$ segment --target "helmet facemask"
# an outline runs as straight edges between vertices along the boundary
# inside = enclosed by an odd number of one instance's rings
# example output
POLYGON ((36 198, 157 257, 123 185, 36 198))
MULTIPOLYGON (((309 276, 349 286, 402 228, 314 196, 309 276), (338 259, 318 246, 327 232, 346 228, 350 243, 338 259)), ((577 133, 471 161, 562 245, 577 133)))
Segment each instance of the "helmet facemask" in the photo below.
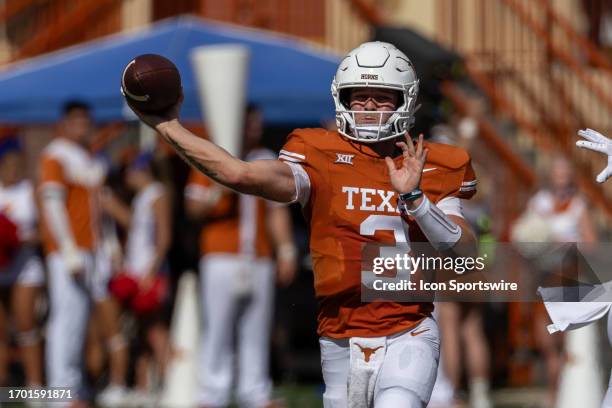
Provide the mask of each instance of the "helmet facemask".
MULTIPOLYGON (((339 133, 350 139, 365 143, 372 143, 392 139, 404 135, 414 123, 414 119, 416 91, 414 90, 406 92, 398 91, 399 105, 392 111, 379 111, 351 110, 350 103, 350 91, 357 87, 346 87, 340 91, 338 101, 340 106, 336 105, 336 123, 339 133), (358 123, 363 121, 358 119, 363 115, 376 118, 376 120, 369 123, 358 123)), ((387 88, 377 87, 380 89, 394 89, 392 88, 387 88)))

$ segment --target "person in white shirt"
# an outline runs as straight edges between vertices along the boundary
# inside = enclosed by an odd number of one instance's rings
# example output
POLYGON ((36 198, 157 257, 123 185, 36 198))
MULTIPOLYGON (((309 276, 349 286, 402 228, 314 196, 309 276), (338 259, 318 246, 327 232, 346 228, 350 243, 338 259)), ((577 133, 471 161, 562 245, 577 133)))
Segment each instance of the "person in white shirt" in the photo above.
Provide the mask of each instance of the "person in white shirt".
MULTIPOLYGON (((185 190, 185 210, 193 221, 204 221, 200 238, 200 282, 202 331, 197 398, 201 407, 221 407, 229 405, 234 390, 239 407, 273 407, 275 403, 272 397, 272 382, 269 375, 269 341, 272 329, 275 279, 282 285, 289 285, 295 276, 297 265, 297 253, 294 242, 290 216, 287 206, 231 191, 222 187, 203 174, 192 171, 185 190)), ((246 108, 243 138, 243 156, 246 161, 275 159, 275 155, 260 144, 263 133, 263 115, 253 104, 246 108)))
POLYGON ((57 135, 45 148, 39 157, 37 193, 41 208, 41 233, 48 275, 48 288, 50 313, 47 328, 45 360, 46 364, 47 385, 53 387, 74 387, 76 396, 70 404, 72 408, 88 406, 87 397, 85 393, 82 357, 86 336, 87 325, 91 315, 92 300, 99 299, 105 289, 96 278, 99 271, 96 264, 96 255, 99 239, 98 223, 99 217, 98 192, 106 177, 106 165, 92 156, 89 146, 94 129, 92 113, 88 104, 82 101, 73 100, 65 102, 56 129, 57 135))
MULTIPOLYGON (((571 163, 563 157, 559 156, 554 159, 550 168, 549 185, 536 193, 530 200, 527 206, 526 213, 541 220, 546 227, 546 237, 543 241, 551 244, 560 243, 578 243, 585 244, 597 242, 597 233, 589 208, 588 202, 580 193, 575 183, 575 172, 571 163)), ((537 303, 532 312, 537 346, 541 351, 545 359, 549 382, 549 399, 551 403, 556 400, 557 396, 559 376, 563 366, 563 353, 569 342, 565 342, 563 336, 550 336, 546 328, 548 321, 544 304, 537 303)), ((569 266, 569 252, 562 263, 552 257, 545 268, 553 274, 564 276, 572 272, 569 266)), ((539 256, 540 260, 549 259, 545 252, 539 256)), ((571 309, 575 307, 573 303, 568 303, 565 307, 571 309)), ((567 336, 574 336, 573 332, 567 336)))
POLYGON ((35 305, 45 280, 43 267, 36 246, 39 240, 37 229, 38 216, 35 202, 32 182, 24 177, 23 170, 24 157, 19 140, 15 138, 10 138, 0 142, 0 213, 16 227, 17 247, 5 264, 0 267, 0 290, 9 294, 5 299, 10 299, 9 306, 0 301, 0 386, 7 380, 8 353, 8 330, 9 320, 5 314, 4 306, 8 306, 17 335, 15 339, 20 351, 20 356, 24 369, 27 386, 42 386, 42 356, 40 336, 36 321, 35 305))
POLYGON ((151 152, 143 152, 138 155, 128 167, 126 175, 126 184, 135 194, 130 209, 112 194, 107 194, 102 201, 103 209, 116 220, 118 224, 127 229, 127 240, 122 272, 111 280, 111 292, 136 315, 140 327, 143 353, 138 356, 136 364, 136 390, 133 397, 146 403, 147 395, 149 366, 154 362, 162 377, 170 355, 169 336, 165 321, 159 316, 168 294, 168 274, 166 258, 171 241, 171 215, 170 200, 164 184, 159 181, 157 164, 151 152))

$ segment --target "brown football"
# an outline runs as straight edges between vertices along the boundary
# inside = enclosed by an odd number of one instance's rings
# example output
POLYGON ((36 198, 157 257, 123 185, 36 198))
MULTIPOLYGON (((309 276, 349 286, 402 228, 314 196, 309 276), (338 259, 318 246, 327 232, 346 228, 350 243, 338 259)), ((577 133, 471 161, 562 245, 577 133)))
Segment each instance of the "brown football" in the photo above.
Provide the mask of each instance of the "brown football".
POLYGON ((181 80, 179 71, 172 61, 160 55, 154 54, 144 54, 135 58, 127 64, 123 72, 121 80, 121 92, 133 107, 144 112, 159 112, 167 109, 176 103, 181 93, 181 80))

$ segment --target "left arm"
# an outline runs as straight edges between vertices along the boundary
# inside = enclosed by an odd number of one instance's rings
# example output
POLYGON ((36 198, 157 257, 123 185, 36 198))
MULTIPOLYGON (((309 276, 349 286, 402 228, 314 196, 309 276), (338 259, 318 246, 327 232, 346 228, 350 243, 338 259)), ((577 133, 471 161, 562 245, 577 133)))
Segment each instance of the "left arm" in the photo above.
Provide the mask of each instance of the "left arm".
POLYGON ((467 248, 473 249, 475 255, 477 252, 477 242, 475 234, 471 227, 464 218, 454 215, 447 215, 448 218, 453 222, 458 225, 461 230, 461 234, 460 239, 456 242, 455 246, 459 246, 467 248))
POLYGON ((100 202, 102 209, 116 221, 123 228, 127 230, 130 226, 132 214, 129 206, 124 203, 109 189, 103 189, 100 195, 100 202))
MULTIPOLYGON (((407 214, 413 216, 424 234, 432 246, 437 250, 450 256, 474 256, 478 253, 475 236, 470 226, 462 217, 455 215, 447 215, 424 195, 422 195, 416 199, 400 203, 407 214)), ((423 168, 425 163, 428 151, 423 146, 423 135, 419 136, 416 151, 408 135, 405 142, 398 142, 397 146, 402 149, 403 159, 402 165, 398 168, 390 157, 385 158, 393 187, 400 195, 410 193, 419 187, 423 168)))
POLYGON ((579 220, 579 226, 582 243, 595 243, 597 240, 597 232, 593 222, 592 218, 586 209, 582 213, 579 220))
POLYGON ((153 211, 156 222, 156 243, 154 260, 152 264, 151 271, 152 274, 156 274, 161 268, 171 243, 171 215, 169 197, 165 191, 153 204, 153 211))

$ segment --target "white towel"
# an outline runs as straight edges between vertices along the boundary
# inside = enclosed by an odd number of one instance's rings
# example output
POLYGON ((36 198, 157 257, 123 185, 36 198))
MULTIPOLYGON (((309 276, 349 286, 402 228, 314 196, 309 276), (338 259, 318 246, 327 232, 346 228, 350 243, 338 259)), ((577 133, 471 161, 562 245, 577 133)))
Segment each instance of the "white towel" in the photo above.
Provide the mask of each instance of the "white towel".
POLYGON ((559 287, 547 288, 539 287, 538 292, 543 300, 547 311, 553 323, 547 327, 550 334, 559 331, 574 330, 584 326, 602 318, 609 312, 612 302, 597 301, 597 299, 610 299, 606 295, 609 290, 609 283, 603 285, 598 285, 579 302, 565 302, 561 301, 564 288, 559 287))
POLYGON ((373 407, 374 392, 376 381, 386 353, 386 337, 368 338, 362 338, 354 337, 349 340, 350 354, 350 365, 348 391, 348 408, 369 408, 373 407))

